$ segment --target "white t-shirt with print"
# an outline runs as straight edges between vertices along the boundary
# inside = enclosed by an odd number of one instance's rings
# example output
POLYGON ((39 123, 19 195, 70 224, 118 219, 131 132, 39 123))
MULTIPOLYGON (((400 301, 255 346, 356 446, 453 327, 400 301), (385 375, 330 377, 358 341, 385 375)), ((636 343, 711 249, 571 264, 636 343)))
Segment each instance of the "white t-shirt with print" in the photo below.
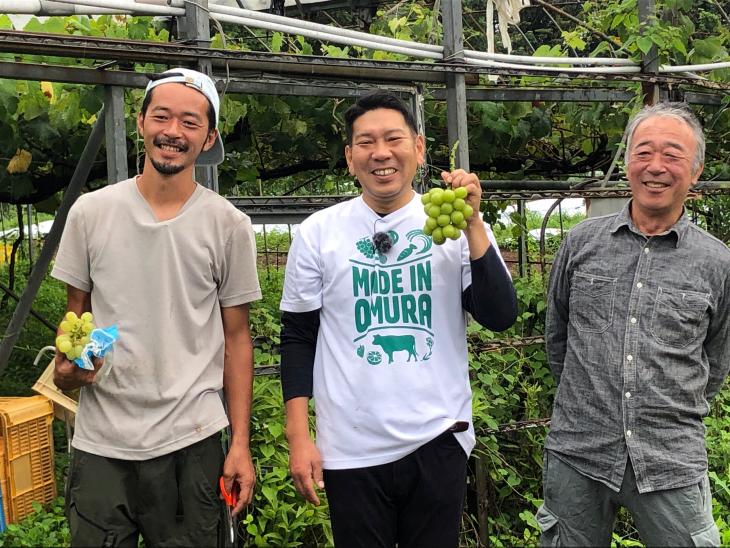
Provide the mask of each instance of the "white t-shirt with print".
MULTIPOLYGON (((304 312, 321 309, 315 360, 313 394, 315 402, 318 446, 326 469, 346 469, 380 465, 400 459, 441 434, 457 421, 469 421, 469 430, 455 435, 468 456, 475 445, 465 331, 467 318, 461 302, 462 291, 471 284, 469 252, 465 237, 436 246, 422 231, 426 216, 418 194, 404 207, 381 218, 359 197, 318 212, 303 221, 289 251, 281 309, 290 312, 304 312), (375 232, 387 232, 395 245, 382 255, 373 248, 372 237, 375 232)), ((496 250, 494 238, 486 224, 485 229, 496 250)))

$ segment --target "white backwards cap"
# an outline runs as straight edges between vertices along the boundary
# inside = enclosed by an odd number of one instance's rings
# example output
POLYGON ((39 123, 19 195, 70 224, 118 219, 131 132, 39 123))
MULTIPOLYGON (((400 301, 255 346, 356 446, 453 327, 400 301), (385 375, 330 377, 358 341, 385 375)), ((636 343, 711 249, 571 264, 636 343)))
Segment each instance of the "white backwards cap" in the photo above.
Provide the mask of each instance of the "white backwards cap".
MULTIPOLYGON (((145 92, 145 98, 149 94, 151 90, 160 85, 170 83, 181 83, 187 86, 194 88, 205 96, 213 107, 215 118, 215 127, 217 127, 219 118, 220 102, 218 93, 212 80, 209 76, 197 71, 185 68, 176 68, 165 71, 158 77, 148 83, 145 92)), ((196 161, 196 165, 216 165, 223 161, 224 157, 224 149, 222 139, 219 131, 216 141, 209 150, 201 152, 196 161)))

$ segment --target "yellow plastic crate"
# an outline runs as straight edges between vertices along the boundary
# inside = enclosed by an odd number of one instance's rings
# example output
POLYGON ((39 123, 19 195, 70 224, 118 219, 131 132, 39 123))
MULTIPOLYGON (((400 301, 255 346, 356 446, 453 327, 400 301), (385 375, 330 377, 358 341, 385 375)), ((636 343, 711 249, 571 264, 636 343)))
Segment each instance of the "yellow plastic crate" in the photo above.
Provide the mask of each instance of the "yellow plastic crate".
MULTIPOLYGON (((8 522, 8 514, 9 510, 8 505, 9 495, 7 486, 7 482, 4 476, 0 477, 0 488, 2 492, 2 497, 3 513, 4 520, 3 528, 8 522)), ((0 456, 0 460, 4 461, 4 453, 0 456)))
POLYGON ((56 496, 56 488, 54 464, 52 426, 53 416, 53 406, 50 400, 42 395, 22 398, 0 398, 0 447, 2 447, 2 474, 3 504, 7 524, 17 522, 33 511, 32 502, 43 504, 51 502, 56 496))

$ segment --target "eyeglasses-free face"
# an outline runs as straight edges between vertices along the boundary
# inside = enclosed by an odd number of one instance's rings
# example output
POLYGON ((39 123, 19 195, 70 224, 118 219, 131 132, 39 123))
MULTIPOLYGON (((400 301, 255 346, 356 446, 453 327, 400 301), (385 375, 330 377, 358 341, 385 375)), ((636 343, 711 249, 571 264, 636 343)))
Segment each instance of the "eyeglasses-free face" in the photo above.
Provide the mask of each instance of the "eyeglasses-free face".
POLYGON ((173 175, 192 168, 201 152, 211 148, 217 138, 217 130, 209 131, 207 115, 208 101, 206 97, 195 89, 180 83, 166 83, 155 87, 150 103, 145 114, 138 117, 138 130, 144 139, 147 160, 162 175, 173 175))
POLYGON ((638 226, 644 218, 664 219, 671 225, 679 218, 689 189, 697 182, 702 171, 702 165, 694 169, 694 164, 697 145, 693 132, 682 120, 664 116, 653 116, 642 122, 634 131, 627 169, 627 175, 633 195, 632 213, 638 226))
POLYGON ((350 174, 355 176, 361 184, 365 202, 374 210, 381 213, 389 213, 402 207, 412 198, 412 183, 419 165, 423 164, 425 145, 423 136, 414 134, 407 124, 401 113, 391 109, 379 108, 366 112, 354 121, 352 145, 346 146, 345 153, 350 174))

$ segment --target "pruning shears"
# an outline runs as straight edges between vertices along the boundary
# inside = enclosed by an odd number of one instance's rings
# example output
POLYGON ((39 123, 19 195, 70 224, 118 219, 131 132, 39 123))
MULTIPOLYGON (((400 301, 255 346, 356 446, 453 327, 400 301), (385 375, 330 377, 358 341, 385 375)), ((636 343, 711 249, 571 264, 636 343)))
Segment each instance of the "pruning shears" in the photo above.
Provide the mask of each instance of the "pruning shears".
POLYGON ((230 540, 231 544, 235 546, 236 533, 236 529, 232 512, 238 502, 239 491, 240 489, 238 483, 234 482, 230 493, 226 490, 223 476, 221 476, 219 480, 219 487, 226 506, 230 540))

